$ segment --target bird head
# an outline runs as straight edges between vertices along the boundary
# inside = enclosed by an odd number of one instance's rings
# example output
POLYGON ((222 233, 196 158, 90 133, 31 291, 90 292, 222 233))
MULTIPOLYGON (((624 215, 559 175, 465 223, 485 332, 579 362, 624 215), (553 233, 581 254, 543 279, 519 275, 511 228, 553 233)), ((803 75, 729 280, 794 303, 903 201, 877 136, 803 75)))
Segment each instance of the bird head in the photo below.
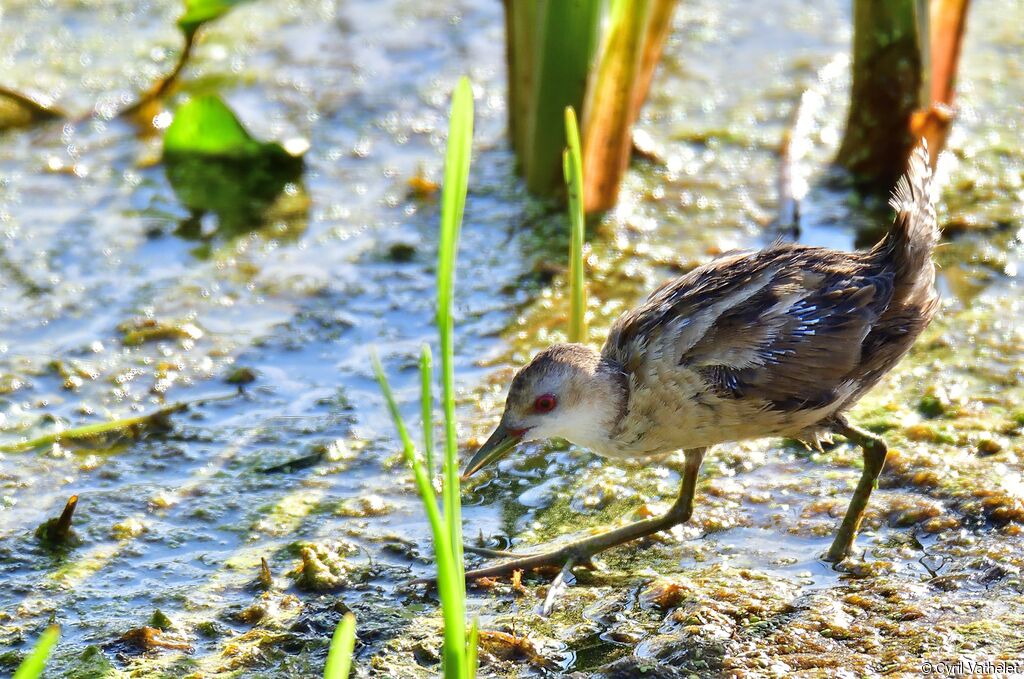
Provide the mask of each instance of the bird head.
POLYGON ((501 421, 493 433, 467 463, 462 478, 467 478, 480 469, 503 458, 521 442, 559 437, 593 448, 599 452, 624 410, 627 397, 626 377, 619 366, 588 347, 578 344, 557 344, 537 354, 531 362, 516 374, 510 387, 501 421))

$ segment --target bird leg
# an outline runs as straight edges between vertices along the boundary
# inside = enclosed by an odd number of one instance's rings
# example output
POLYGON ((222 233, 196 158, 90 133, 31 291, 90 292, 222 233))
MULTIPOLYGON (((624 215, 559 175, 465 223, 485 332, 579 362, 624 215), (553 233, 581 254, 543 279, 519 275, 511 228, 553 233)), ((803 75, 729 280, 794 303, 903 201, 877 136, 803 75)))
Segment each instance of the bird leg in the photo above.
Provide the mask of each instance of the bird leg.
MULTIPOLYGON (((510 560, 466 572, 466 579, 506 575, 518 570, 529 570, 547 566, 562 566, 571 560, 578 565, 588 565, 592 556, 607 549, 644 537, 652 535, 688 521, 692 515, 694 494, 699 470, 706 448, 685 450, 685 463, 680 491, 674 504, 664 515, 635 522, 617 529, 572 542, 552 551, 523 555, 510 560)), ((485 552, 489 551, 473 548, 473 552, 485 552)))
POLYGON ((839 562, 849 554, 863 518, 869 498, 884 465, 887 454, 887 446, 882 438, 848 423, 843 417, 839 416, 830 421, 830 427, 833 432, 841 435, 862 448, 864 459, 864 466, 862 474, 841 525, 827 554, 826 559, 833 562, 839 562))

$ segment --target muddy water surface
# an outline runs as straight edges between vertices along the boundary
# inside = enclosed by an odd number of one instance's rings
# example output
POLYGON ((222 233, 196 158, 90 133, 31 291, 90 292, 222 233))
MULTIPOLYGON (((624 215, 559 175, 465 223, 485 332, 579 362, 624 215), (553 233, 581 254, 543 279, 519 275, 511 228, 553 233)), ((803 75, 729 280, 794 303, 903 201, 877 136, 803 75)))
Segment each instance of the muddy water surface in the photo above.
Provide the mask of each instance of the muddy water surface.
MULTIPOLYGON (((308 140, 305 172, 255 215, 228 201, 205 213, 189 211, 157 162, 160 144, 110 115, 174 63, 176 2, 38 4, 4 3, 0 46, 6 86, 50 94, 80 122, 46 124, 0 136, 0 444, 188 402, 166 431, 0 455, 0 666, 9 670, 50 619, 63 627, 52 676, 314 676, 320 673, 330 632, 346 608, 360 620, 357 663, 362 676, 436 676, 440 622, 434 597, 402 583, 431 571, 429 536, 368 366, 369 347, 376 346, 411 420, 417 419, 415 357, 431 329, 436 196, 414 194, 409 178, 439 179, 448 91, 468 71, 476 86, 476 150, 459 263, 457 349, 463 439, 468 447, 495 421, 511 369, 564 332, 565 219, 528 198, 514 178, 505 136, 501 3, 470 2, 433 9, 406 2, 251 3, 209 28, 183 81, 185 93, 220 92, 257 137, 308 140), (35 533, 76 493, 75 545, 51 550, 35 533)), ((722 446, 706 462, 694 521, 663 538, 611 551, 567 590, 550 620, 536 616, 546 580, 471 588, 471 604, 487 629, 526 639, 512 646, 498 633, 485 641, 483 676, 745 674, 915 673, 923 657, 1024 658, 1022 589, 1021 349, 1019 269, 1024 185, 1021 11, 1014 3, 988 3, 973 10, 961 81, 963 111, 946 158, 942 216, 950 243, 939 251, 945 300, 940 317, 901 367, 856 409, 854 419, 886 435, 893 450, 853 559, 836 571, 820 560, 857 478, 860 454, 843 442, 822 454, 773 440, 722 446)), ((660 281, 725 250, 773 241, 777 150, 806 90, 809 150, 799 168, 810 180, 800 240, 845 248, 889 216, 827 186, 824 164, 841 135, 849 25, 845 3, 808 7, 778 0, 757 16, 730 3, 685 3, 639 130, 649 153, 628 175, 621 207, 590 233, 591 315, 595 342, 612 319, 660 281)), ((493 546, 522 546, 663 509, 679 478, 671 467, 637 470, 606 465, 581 449, 529 446, 466 488, 466 534, 493 546)))

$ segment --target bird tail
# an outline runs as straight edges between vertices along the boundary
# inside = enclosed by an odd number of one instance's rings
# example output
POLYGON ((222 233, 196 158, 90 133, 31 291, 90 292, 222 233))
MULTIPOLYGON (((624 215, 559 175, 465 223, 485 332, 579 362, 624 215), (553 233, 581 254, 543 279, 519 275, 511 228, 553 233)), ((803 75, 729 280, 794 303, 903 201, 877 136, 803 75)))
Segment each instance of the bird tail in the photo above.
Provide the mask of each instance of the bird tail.
POLYGON ((896 275, 894 280, 897 296, 901 290, 905 295, 911 295, 923 282, 930 290, 934 280, 934 268, 931 257, 940 235, 935 208, 935 196, 927 144, 923 138, 912 152, 909 160, 907 172, 898 180, 889 202, 896 211, 894 224, 886 236, 876 247, 876 251, 886 265, 896 275))

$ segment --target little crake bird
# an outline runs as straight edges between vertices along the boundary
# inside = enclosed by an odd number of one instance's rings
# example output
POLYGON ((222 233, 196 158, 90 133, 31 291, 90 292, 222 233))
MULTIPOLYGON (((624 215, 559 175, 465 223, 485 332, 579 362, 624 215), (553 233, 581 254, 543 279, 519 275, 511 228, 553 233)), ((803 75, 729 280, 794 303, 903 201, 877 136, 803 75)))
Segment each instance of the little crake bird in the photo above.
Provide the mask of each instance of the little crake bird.
MULTIPOLYGON (((894 226, 872 249, 854 253, 780 242, 758 252, 725 255, 661 286, 646 301, 617 320, 600 352, 579 344, 557 344, 541 352, 513 378, 500 425, 467 464, 463 478, 506 455, 521 441, 561 437, 609 458, 652 460, 671 451, 684 450, 685 462, 680 493, 668 513, 578 541, 554 551, 529 555, 467 573, 470 578, 569 562, 582 563, 601 550, 684 523, 691 517, 697 475, 706 450, 717 443, 781 435, 814 442, 835 433, 861 446, 865 458, 862 475, 827 557, 835 562, 848 555, 888 449, 882 439, 849 423, 843 414, 899 361, 934 315, 938 304, 932 253, 939 237, 927 150, 923 142, 913 152, 906 175, 899 180, 890 203, 896 211, 894 226)), ((472 550, 502 556, 508 553, 472 550)))

